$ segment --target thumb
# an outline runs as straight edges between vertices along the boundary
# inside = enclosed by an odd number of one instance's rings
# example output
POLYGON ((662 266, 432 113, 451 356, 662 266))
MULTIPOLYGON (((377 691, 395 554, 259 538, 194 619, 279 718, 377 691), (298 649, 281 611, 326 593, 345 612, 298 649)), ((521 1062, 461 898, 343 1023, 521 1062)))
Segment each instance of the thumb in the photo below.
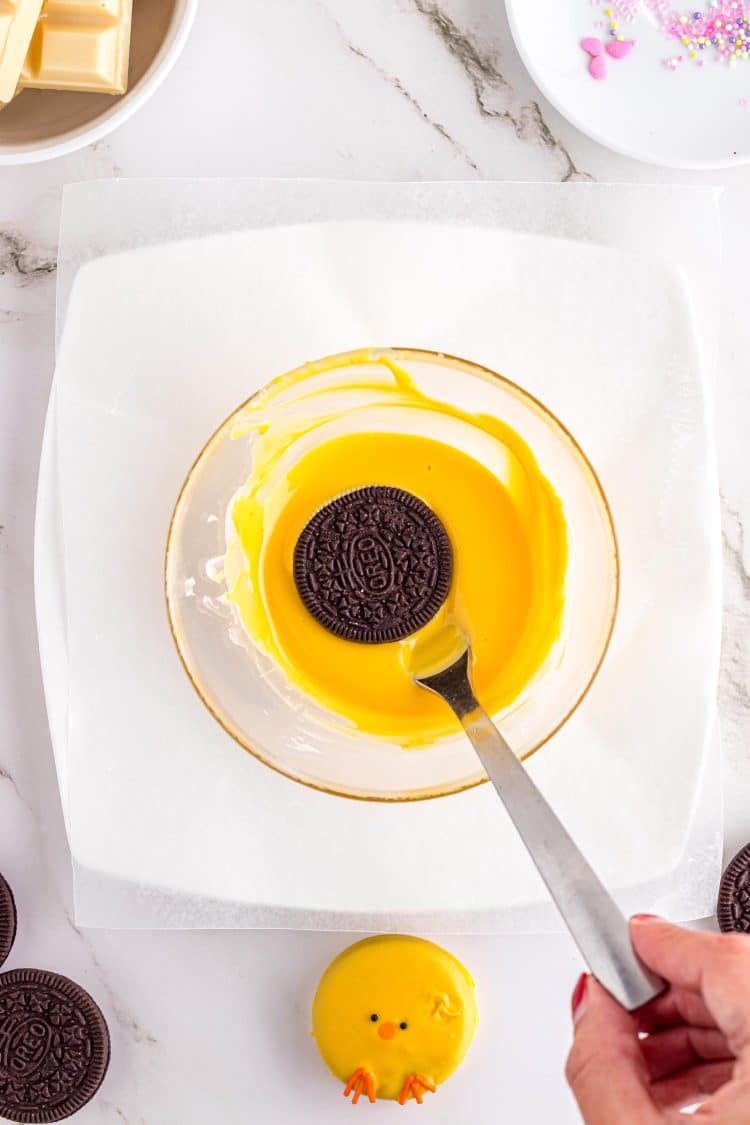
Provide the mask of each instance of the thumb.
POLYGON ((574 1011, 574 1042, 567 1061, 566 1076, 587 1125, 650 1125, 660 1120, 660 1114, 649 1094, 649 1077, 639 1044, 636 1022, 592 976, 585 976, 577 988, 574 999, 578 1001, 574 1011))
POLYGON ((733 1052, 737 1055, 750 1051, 750 945, 746 934, 721 934, 691 931, 648 916, 636 916, 631 922, 631 931, 635 948, 646 964, 666 978, 672 985, 700 995, 717 1024, 725 1034, 733 1052))

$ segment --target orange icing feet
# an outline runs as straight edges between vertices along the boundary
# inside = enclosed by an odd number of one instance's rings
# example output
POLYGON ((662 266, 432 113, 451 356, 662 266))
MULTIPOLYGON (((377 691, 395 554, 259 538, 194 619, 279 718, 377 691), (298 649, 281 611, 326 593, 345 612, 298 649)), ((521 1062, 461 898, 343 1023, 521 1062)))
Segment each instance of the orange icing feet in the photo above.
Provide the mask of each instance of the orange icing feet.
POLYGON ((414 1097, 418 1104, 422 1104, 423 1100, 422 1095, 422 1091, 436 1092, 436 1085, 428 1078, 419 1074, 414 1074, 407 1077, 398 1100, 400 1105, 404 1105, 410 1096, 414 1097))
POLYGON ((362 1093, 366 1093, 371 1104, 376 1102, 373 1074, 361 1067, 352 1074, 347 1083, 343 1092, 347 1099, 353 1092, 352 1104, 357 1104, 362 1093))

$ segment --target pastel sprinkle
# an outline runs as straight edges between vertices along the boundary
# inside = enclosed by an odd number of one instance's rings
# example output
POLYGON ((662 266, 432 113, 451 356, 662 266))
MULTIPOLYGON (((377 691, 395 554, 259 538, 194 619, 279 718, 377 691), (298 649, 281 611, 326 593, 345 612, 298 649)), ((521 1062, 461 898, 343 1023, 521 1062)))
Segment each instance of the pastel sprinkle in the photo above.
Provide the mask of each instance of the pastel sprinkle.
POLYGON ((604 48, 600 39, 595 37, 587 37, 580 40, 580 45, 583 50, 589 54, 592 58, 600 56, 603 52, 604 48))
MULTIPOLYGON (((678 43, 685 51, 685 57, 703 68, 705 56, 709 56, 731 67, 750 58, 750 0, 705 0, 703 8, 680 12, 675 10, 674 0, 594 0, 594 4, 608 17, 609 40, 608 47, 632 41, 616 32, 618 21, 636 19, 645 9, 651 13, 664 34, 678 43)), ((661 60, 670 69, 676 69, 670 57, 661 60)), ((610 56, 624 59, 624 53, 610 56)))
POLYGON ((605 80, 607 73, 607 69, 604 56, 600 55, 592 58, 589 64, 589 72, 594 79, 599 80, 605 80))
POLYGON ((622 41, 610 42, 606 44, 606 50, 609 55, 616 59, 624 59, 630 52, 635 44, 633 40, 624 40, 622 41))

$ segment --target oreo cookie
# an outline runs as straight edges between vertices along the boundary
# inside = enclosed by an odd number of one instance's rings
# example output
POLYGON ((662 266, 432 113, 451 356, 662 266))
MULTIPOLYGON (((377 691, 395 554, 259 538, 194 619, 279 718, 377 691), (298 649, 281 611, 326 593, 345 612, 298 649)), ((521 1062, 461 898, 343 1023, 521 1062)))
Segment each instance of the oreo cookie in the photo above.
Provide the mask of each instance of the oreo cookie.
POLYGON ((750 844, 747 844, 737 853, 726 868, 721 879, 717 907, 717 919, 722 932, 737 932, 750 934, 750 844))
POLYGON ((15 939, 17 926, 17 916, 14 898, 11 890, 4 878, 0 874, 0 967, 10 954, 15 939))
POLYGON ((440 520, 424 502, 407 491, 388 486, 372 486, 346 493, 319 510, 302 530, 294 552, 294 578, 302 601, 315 619, 331 632, 345 639, 370 644, 396 641, 418 631, 432 619, 447 597, 453 573, 453 557, 449 538, 440 520))
POLYGON ((64 1120, 79 1111, 96 1093, 104 1080, 110 1060, 110 1039, 106 1022, 98 1006, 84 989, 65 977, 41 970, 20 969, 0 974, 0 1117, 30 1125, 43 1125, 64 1120))

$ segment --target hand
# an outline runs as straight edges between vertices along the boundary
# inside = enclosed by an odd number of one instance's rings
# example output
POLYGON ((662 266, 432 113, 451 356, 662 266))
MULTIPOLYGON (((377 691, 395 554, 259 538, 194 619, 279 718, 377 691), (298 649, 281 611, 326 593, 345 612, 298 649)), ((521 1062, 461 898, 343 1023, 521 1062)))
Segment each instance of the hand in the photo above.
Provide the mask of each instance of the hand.
POLYGON ((633 1015, 627 1012, 590 976, 581 977, 574 993, 574 1042, 567 1061, 566 1075, 587 1125, 662 1125, 690 1120, 709 1120, 716 1125, 746 1125, 750 1120, 750 936, 692 932, 648 916, 631 919, 632 943, 644 963, 669 982, 669 990, 633 1015), (679 1109, 700 1102, 704 1103, 692 1118, 684 1118, 679 1109))

